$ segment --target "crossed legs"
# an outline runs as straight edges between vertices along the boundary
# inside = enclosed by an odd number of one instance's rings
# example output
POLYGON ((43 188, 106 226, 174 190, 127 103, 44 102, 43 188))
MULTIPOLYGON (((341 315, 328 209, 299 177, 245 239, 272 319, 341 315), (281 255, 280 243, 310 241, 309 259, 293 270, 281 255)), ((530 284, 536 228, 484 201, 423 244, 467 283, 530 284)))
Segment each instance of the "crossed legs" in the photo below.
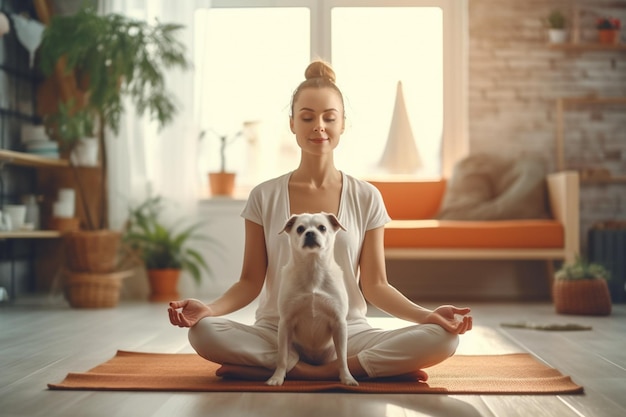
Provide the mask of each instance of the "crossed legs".
MULTIPOLYGON (((422 325, 414 325, 394 330, 375 329, 366 324, 350 324, 348 328, 348 368, 356 379, 396 377, 425 380, 427 376, 423 369, 434 365, 446 359, 454 353, 458 344, 458 336, 448 333, 439 326, 430 324, 422 325)), ((201 357, 222 365, 217 374, 224 377, 261 380, 269 378, 276 366, 277 353, 277 328, 271 325, 263 326, 250 326, 222 318, 204 318, 189 330, 189 339, 192 346, 201 357)), ((330 380, 339 378, 339 366, 336 360, 323 365, 317 366, 298 361, 297 356, 290 356, 287 377, 293 379, 307 379, 330 380)))

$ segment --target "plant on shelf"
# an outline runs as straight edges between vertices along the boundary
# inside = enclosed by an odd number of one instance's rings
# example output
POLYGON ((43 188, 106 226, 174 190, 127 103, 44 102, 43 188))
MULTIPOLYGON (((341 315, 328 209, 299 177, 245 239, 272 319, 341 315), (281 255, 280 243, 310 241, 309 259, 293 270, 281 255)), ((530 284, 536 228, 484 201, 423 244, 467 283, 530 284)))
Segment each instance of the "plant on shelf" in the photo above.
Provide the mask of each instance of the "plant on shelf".
POLYGON ((551 11, 546 20, 549 28, 554 29, 565 29, 566 25, 566 19, 563 13, 559 10, 556 9, 551 11))
POLYGON ((220 170, 216 172, 209 172, 209 180, 211 195, 218 196, 232 196, 234 192, 235 178, 236 174, 233 172, 228 172, 226 168, 226 152, 227 146, 231 144, 245 133, 242 129, 231 136, 227 135, 221 134, 212 129, 201 131, 199 138, 201 140, 204 138, 207 132, 211 133, 219 139, 220 143, 220 170))
POLYGON ((210 273, 210 268, 200 253, 192 247, 193 242, 212 241, 209 237, 198 232, 205 223, 197 223, 185 226, 181 222, 169 227, 162 222, 163 200, 160 196, 150 196, 142 204, 129 210, 129 217, 123 235, 123 243, 133 257, 139 259, 148 272, 151 288, 150 300, 155 301, 166 301, 178 299, 179 295, 176 289, 179 277, 181 271, 187 271, 198 285, 200 284, 203 271, 210 273))
POLYGON ((566 19, 564 15, 561 11, 555 9, 550 12, 546 19, 546 23, 548 27, 548 36, 551 43, 564 43, 567 38, 566 23, 566 19))
POLYGON ((620 30, 621 28, 621 23, 620 19, 614 18, 602 17, 597 19, 596 26, 597 30, 620 30))
POLYGON ((617 44, 619 41, 619 32, 621 28, 621 22, 618 18, 606 17, 602 17, 597 19, 596 23, 596 27, 598 30, 598 39, 600 43, 605 44, 617 44))
POLYGON ((47 130, 50 136, 59 139, 61 148, 72 149, 77 145, 80 138, 93 135, 95 131, 94 116, 86 108, 77 109, 74 100, 66 102, 60 102, 58 108, 57 112, 46 116, 45 120, 47 130))
POLYGON ((70 163, 85 166, 93 166, 97 165, 97 143, 94 114, 86 108, 80 108, 76 106, 74 98, 66 102, 59 102, 57 112, 47 115, 44 120, 49 136, 56 139, 59 143, 60 149, 68 154, 70 163))
POLYGON ((611 298, 606 280, 610 278, 610 271, 601 264, 589 262, 579 255, 572 264, 565 263, 554 275, 553 296, 556 312, 564 314, 608 315, 611 311, 611 298))

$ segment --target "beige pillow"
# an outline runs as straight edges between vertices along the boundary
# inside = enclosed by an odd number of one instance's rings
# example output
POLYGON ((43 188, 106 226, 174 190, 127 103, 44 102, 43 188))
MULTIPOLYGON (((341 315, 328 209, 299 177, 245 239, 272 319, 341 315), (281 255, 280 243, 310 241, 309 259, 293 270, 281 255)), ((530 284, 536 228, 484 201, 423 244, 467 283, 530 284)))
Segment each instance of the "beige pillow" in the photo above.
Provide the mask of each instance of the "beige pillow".
POLYGON ((486 154, 477 154, 468 157, 458 163, 448 184, 439 213, 435 218, 453 220, 492 220, 535 219, 550 218, 545 178, 546 174, 545 167, 541 160, 529 157, 510 159, 499 156, 486 154))

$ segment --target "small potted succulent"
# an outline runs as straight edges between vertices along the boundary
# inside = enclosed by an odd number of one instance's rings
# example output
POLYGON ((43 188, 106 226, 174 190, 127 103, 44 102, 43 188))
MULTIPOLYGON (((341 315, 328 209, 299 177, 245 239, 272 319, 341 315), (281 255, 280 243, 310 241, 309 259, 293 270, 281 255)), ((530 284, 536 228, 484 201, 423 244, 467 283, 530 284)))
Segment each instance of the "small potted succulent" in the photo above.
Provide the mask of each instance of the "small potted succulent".
POLYGON ((557 313, 564 314, 597 315, 609 315, 611 311, 611 298, 606 280, 610 278, 610 271, 600 264, 590 262, 579 256, 573 263, 565 264, 555 273, 553 287, 553 299, 557 313))
POLYGON ((605 44, 617 44, 619 41, 619 37, 621 26, 621 22, 619 19, 610 17, 602 17, 597 19, 596 26, 598 33, 598 39, 600 43, 605 44))
POLYGON ((555 9, 550 12, 546 19, 546 23, 548 27, 548 35, 550 43, 565 43, 567 39, 566 20, 564 14, 560 11, 555 9))

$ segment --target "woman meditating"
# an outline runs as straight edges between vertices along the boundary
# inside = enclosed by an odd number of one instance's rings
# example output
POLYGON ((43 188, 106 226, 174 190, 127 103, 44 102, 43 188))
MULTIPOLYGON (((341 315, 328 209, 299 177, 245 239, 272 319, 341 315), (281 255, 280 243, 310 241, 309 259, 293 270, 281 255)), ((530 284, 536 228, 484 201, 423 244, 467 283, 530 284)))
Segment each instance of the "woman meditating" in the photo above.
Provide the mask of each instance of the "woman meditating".
MULTIPOLYGON (((169 311, 171 324, 181 327, 189 327, 189 342, 200 356, 222 365, 216 374, 225 377, 265 380, 272 375, 277 359, 277 333, 279 317, 277 303, 282 267, 288 260, 290 251, 288 238, 278 234, 292 214, 323 212, 334 214, 346 229, 335 237, 335 259, 343 270, 349 300, 348 325, 348 366, 351 374, 357 379, 393 377, 427 380, 424 369, 439 363, 454 354, 458 344, 458 336, 473 328, 470 309, 446 305, 430 310, 415 304, 388 283, 384 254, 384 225, 390 221, 380 194, 374 186, 338 170, 333 157, 345 127, 345 119, 343 95, 335 83, 335 73, 327 63, 317 60, 307 67, 304 80, 293 93, 289 123, 301 152, 300 162, 295 170, 256 186, 252 191, 241 216, 245 219, 245 247, 243 265, 239 280, 219 298, 207 304, 194 298, 170 302, 169 311), (372 327, 366 317, 367 302, 395 317, 416 323, 396 330, 385 330, 372 327), (260 295, 255 324, 247 325, 221 317, 247 306, 260 295)), ((300 361, 289 364, 287 379, 334 380, 339 378, 337 360, 317 366, 300 361)))

